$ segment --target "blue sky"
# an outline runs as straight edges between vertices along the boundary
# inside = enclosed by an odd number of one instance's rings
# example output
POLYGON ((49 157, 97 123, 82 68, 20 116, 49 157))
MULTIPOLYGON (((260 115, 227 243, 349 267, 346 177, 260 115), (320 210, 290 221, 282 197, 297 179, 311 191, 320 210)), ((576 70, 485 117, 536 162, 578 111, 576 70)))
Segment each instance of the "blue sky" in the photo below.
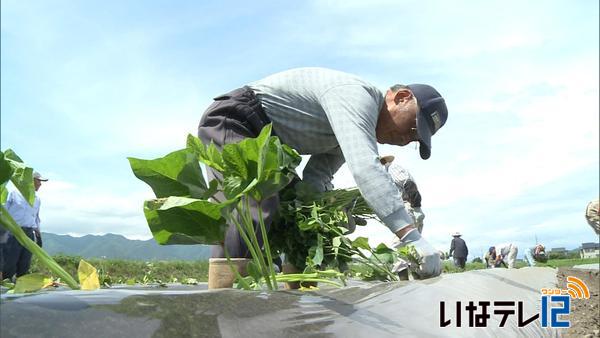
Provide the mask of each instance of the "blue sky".
MULTIPOLYGON (((183 146, 187 133, 195 133, 198 121, 212 97, 278 71, 301 66, 329 67, 359 75, 384 90, 394 83, 427 83, 435 86, 446 98, 449 109, 449 121, 433 139, 432 158, 422 161, 414 147, 380 146, 380 154, 393 154, 414 176, 423 195, 423 208, 426 214, 424 234, 438 249, 448 250, 452 232, 461 231, 473 255, 499 242, 514 242, 522 248, 532 245, 535 237, 549 247, 576 248, 580 243, 599 241, 583 217, 586 203, 599 195, 599 42, 598 1, 302 1, 287 5, 274 1, 221 1, 207 4, 197 1, 1 1, 1 149, 13 148, 24 160, 51 179, 41 189, 43 231, 78 235, 114 232, 133 238, 150 238, 141 208, 142 201, 153 193, 132 175, 126 157, 156 158, 183 146)), ((371 243, 390 242, 394 237, 383 225, 371 224, 356 233, 370 237, 371 243)), ((336 187, 354 186, 352 176, 344 166, 335 177, 336 187)))

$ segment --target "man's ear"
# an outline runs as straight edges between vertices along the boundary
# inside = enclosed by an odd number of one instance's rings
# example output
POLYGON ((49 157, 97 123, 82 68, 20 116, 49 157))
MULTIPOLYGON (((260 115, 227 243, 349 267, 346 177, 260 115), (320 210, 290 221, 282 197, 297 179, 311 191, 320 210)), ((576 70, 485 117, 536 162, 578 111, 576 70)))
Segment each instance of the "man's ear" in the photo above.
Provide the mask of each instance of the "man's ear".
POLYGON ((404 102, 409 101, 413 96, 412 92, 407 88, 400 88, 394 95, 394 99, 395 103, 404 102))

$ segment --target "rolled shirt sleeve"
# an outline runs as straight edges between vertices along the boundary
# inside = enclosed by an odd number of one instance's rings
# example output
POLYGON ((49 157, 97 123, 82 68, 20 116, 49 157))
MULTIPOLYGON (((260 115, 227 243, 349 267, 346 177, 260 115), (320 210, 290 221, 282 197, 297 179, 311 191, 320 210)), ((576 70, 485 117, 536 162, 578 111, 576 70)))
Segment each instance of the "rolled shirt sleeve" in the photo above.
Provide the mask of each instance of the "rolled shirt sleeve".
POLYGON ((326 113, 339 144, 341 151, 362 195, 377 215, 393 233, 413 223, 405 208, 401 193, 384 167, 379 161, 376 138, 376 126, 380 109, 375 98, 376 93, 369 92, 365 87, 358 85, 341 85, 330 89, 321 96, 320 101, 326 113))

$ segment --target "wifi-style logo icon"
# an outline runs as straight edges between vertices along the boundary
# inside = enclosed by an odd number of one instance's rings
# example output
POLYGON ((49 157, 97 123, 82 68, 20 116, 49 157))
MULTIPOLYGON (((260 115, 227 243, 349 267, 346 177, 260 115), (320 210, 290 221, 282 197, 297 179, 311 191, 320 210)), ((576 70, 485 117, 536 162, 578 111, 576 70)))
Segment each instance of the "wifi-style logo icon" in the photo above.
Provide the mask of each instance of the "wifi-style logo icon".
POLYGON ((589 299, 590 295, 589 290, 586 284, 580 279, 576 277, 572 276, 567 276, 567 291, 571 298, 576 299, 589 299))

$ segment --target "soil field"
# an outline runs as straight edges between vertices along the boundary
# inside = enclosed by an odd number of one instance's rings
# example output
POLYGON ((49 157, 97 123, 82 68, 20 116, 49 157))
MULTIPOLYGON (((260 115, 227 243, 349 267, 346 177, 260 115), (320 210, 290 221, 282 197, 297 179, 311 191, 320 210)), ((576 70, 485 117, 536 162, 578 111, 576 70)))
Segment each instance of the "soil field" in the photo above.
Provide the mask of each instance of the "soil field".
POLYGON ((558 283, 558 287, 562 289, 566 289, 567 277, 572 276, 579 278, 588 286, 590 293, 590 299, 572 299, 571 310, 569 317, 571 324, 571 328, 563 330, 563 337, 600 337, 600 275, 599 270, 590 270, 576 269, 569 267, 560 267, 557 275, 558 283))

